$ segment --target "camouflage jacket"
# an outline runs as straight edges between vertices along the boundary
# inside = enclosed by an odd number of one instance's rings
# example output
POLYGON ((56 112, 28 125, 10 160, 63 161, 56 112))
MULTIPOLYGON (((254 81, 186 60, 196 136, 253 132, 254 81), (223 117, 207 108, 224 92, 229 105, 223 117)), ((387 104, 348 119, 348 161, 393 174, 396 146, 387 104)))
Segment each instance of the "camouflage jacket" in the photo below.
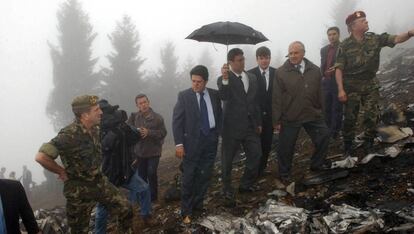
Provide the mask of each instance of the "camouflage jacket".
POLYGON ((395 46, 394 40, 396 36, 385 33, 380 35, 373 33, 367 32, 362 42, 358 42, 352 35, 340 43, 336 59, 335 67, 341 69, 344 75, 344 83, 349 79, 368 80, 374 78, 379 66, 380 52, 382 48, 386 46, 393 47, 395 46))
POLYGON ((53 159, 56 159, 59 155, 69 179, 70 180, 74 180, 90 182, 95 180, 95 178, 103 176, 100 167, 102 162, 99 126, 94 126, 90 135, 80 122, 74 121, 74 122, 62 129, 60 131, 57 136, 47 143, 44 143, 39 150, 39 152, 43 152, 53 159))

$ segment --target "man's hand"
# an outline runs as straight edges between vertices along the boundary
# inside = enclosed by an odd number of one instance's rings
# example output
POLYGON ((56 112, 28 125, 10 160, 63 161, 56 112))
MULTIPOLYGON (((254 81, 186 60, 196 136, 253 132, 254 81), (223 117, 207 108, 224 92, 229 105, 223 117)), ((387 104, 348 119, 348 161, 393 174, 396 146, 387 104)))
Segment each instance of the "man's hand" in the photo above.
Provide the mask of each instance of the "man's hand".
POLYGON ((68 180, 68 178, 65 170, 63 170, 58 174, 58 178, 64 182, 67 180, 68 180))
POLYGON ((282 124, 277 124, 273 126, 273 134, 279 134, 280 133, 281 125, 282 124))
POLYGON ((141 127, 140 130, 141 137, 144 139, 144 138, 148 136, 148 129, 143 127, 141 127))
POLYGON ((228 80, 228 73, 229 69, 228 64, 224 64, 222 68, 221 69, 222 76, 223 80, 228 80))
POLYGON ((176 146, 176 157, 180 159, 183 159, 185 155, 185 153, 184 146, 182 145, 178 146, 176 146))
POLYGON ((324 72, 324 79, 329 79, 334 75, 335 71, 335 67, 333 67, 335 66, 331 67, 324 72))
POLYGON ((260 135, 262 132, 262 126, 258 126, 256 129, 256 133, 260 135))
POLYGON ((347 101, 347 96, 346 92, 342 89, 343 90, 338 90, 338 97, 339 101, 344 103, 345 102, 347 101))

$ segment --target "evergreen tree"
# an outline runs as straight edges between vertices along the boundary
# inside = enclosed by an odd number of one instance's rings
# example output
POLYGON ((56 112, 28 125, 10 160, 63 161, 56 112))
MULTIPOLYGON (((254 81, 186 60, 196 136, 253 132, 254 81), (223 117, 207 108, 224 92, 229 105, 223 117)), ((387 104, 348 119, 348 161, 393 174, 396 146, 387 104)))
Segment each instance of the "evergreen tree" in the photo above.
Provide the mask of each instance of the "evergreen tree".
POLYGON ((129 16, 124 16, 122 21, 118 22, 115 30, 112 34, 108 36, 110 40, 114 50, 111 54, 107 56, 110 63, 110 69, 105 72, 107 79, 107 86, 105 86, 103 96, 111 103, 120 105, 124 109, 131 111, 135 111, 134 97, 144 91, 144 83, 142 78, 143 74, 140 69, 144 61, 139 55, 140 48, 139 35, 135 25, 129 16))
POLYGON ((172 132, 171 128, 173 108, 176 102, 177 98, 177 94, 181 87, 178 76, 179 75, 177 71, 178 63, 178 58, 175 54, 175 46, 172 42, 168 42, 160 51, 161 59, 161 63, 162 67, 158 71, 155 78, 154 88, 153 92, 154 96, 152 99, 153 107, 157 109, 154 110, 159 113, 163 116, 168 133, 167 140, 171 141, 172 132))
POLYGON ((186 60, 183 66, 183 68, 178 77, 179 86, 178 87, 178 92, 185 89, 189 88, 191 85, 190 76, 190 72, 192 68, 196 66, 191 56, 189 56, 186 60))
POLYGON ((89 16, 83 11, 80 3, 76 0, 68 0, 62 4, 57 14, 58 21, 58 29, 59 33, 57 46, 49 44, 53 68, 53 81, 54 87, 49 96, 46 112, 56 130, 69 123, 73 118, 73 114, 70 107, 70 104, 74 96, 84 94, 91 94, 95 92, 97 77, 93 72, 94 66, 97 61, 96 57, 91 59, 92 53, 91 45, 96 36, 89 21, 89 16))

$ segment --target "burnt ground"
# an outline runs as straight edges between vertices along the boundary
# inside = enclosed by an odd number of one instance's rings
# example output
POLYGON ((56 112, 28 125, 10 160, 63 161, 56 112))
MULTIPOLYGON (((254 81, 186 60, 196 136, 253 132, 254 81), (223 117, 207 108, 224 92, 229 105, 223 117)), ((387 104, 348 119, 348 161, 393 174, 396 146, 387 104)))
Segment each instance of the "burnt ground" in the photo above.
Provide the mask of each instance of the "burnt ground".
MULTIPOLYGON (((307 178, 316 174, 308 170, 312 147, 306 135, 302 133, 297 145, 300 155, 296 155, 293 168, 293 177, 296 183, 295 196, 289 195, 281 199, 289 204, 304 208, 310 211, 316 211, 323 214, 328 212, 330 204, 340 205, 344 203, 360 208, 379 208, 390 211, 385 217, 385 225, 391 227, 395 226, 401 221, 393 212, 414 204, 414 195, 406 190, 411 187, 414 182, 414 153, 408 150, 395 158, 374 158, 367 164, 348 169, 349 173, 347 177, 329 182, 320 185, 306 186, 301 183, 307 178)), ((215 172, 206 200, 206 215, 212 215, 226 212, 241 217, 263 205, 271 197, 267 194, 278 188, 280 184, 277 178, 277 167, 274 157, 269 162, 268 174, 258 181, 263 190, 252 194, 237 194, 237 208, 225 208, 220 193, 221 185, 219 179, 219 166, 216 167, 215 172)), ((156 227, 141 229, 143 233, 186 233, 190 232, 201 233, 210 233, 196 224, 189 226, 182 225, 179 213, 179 202, 171 202, 167 203, 161 200, 153 212, 159 223, 156 227)), ((161 193, 165 191, 164 185, 174 177, 178 170, 179 161, 171 157, 165 157, 159 171, 162 180, 161 193)), ((242 172, 243 161, 234 164, 233 181, 236 189, 242 172)), ((334 160, 338 160, 341 149, 339 141, 331 143, 329 155, 333 156, 334 160)), ((358 155, 362 158, 362 150, 357 150, 358 155)), ((332 169, 334 171, 343 169, 332 169)))

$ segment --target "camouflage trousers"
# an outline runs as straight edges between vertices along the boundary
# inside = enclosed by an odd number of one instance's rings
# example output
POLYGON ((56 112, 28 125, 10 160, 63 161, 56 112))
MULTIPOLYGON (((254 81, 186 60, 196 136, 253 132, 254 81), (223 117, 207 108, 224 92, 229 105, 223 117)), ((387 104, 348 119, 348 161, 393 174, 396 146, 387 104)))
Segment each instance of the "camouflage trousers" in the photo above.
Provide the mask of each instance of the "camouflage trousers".
POLYGON ((64 194, 67 200, 66 209, 67 216, 70 229, 70 233, 83 234, 83 233, 87 234, 89 230, 89 223, 92 210, 98 202, 104 205, 112 216, 118 218, 119 224, 118 230, 122 233, 130 233, 132 224, 132 210, 128 201, 120 192, 117 188, 108 181, 107 177, 102 176, 97 178, 92 182, 70 180, 65 182, 64 189, 64 194))
POLYGON ((378 82, 374 79, 372 80, 355 81, 343 84, 346 92, 347 92, 348 100, 345 104, 344 113, 344 123, 343 130, 344 142, 352 142, 355 137, 355 134, 357 130, 358 122, 358 118, 360 111, 364 113, 363 114, 362 123, 358 125, 362 126, 365 133, 365 140, 371 141, 375 138, 376 134, 376 126, 378 122, 379 116, 379 109, 378 105, 380 99, 378 82))

